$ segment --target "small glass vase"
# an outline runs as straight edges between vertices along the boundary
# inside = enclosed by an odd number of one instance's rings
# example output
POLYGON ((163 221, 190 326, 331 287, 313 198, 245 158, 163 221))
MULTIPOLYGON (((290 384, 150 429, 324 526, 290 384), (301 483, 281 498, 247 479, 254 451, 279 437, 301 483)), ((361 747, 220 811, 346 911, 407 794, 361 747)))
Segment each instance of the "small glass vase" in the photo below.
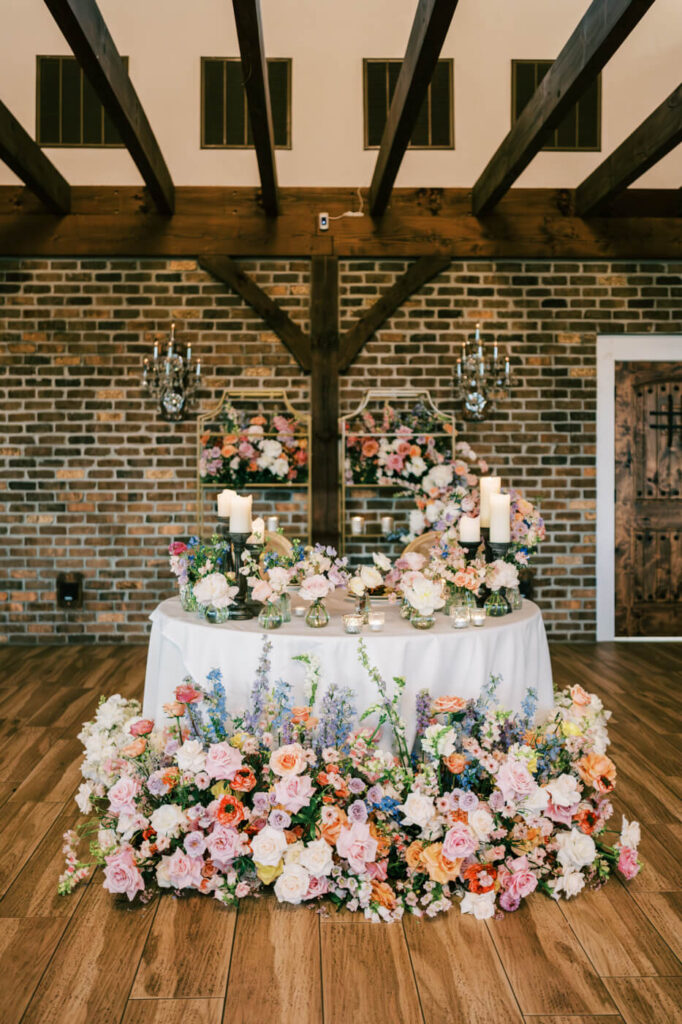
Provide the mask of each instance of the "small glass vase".
POLYGON ((282 623, 286 623, 291 621, 291 598, 288 592, 284 590, 279 599, 279 607, 282 623))
POLYGON ((413 611, 412 607, 407 599, 403 597, 400 607, 400 617, 407 620, 411 618, 413 611))
POLYGON ((491 617, 497 617, 506 615, 510 611, 508 602, 501 590, 491 592, 485 603, 485 610, 487 615, 491 617))
POLYGON ((457 606, 476 607, 476 601, 472 591, 464 587, 455 587, 449 590, 444 611, 445 614, 449 614, 452 609, 457 606))
POLYGON ((505 596, 511 612, 516 611, 521 609, 522 605, 522 597, 519 588, 507 588, 505 591, 505 596))
POLYGON ((364 594, 356 598, 355 609, 355 614, 361 616, 364 624, 369 623, 369 615, 371 611, 371 601, 370 596, 366 591, 364 594))
POLYGON ((429 629, 435 624, 435 617, 433 614, 429 615, 424 615, 413 609, 410 619, 411 624, 415 628, 424 630, 429 629))
POLYGON ((274 629, 279 628, 282 624, 282 617, 279 598, 276 602, 270 601, 264 603, 258 615, 258 622, 261 627, 265 629, 274 629))
POLYGON ((181 605, 184 610, 189 612, 197 610, 198 604, 197 600, 194 594, 192 585, 190 583, 180 586, 179 594, 181 605))
POLYGON ((220 624, 226 622, 229 617, 229 607, 216 608, 212 606, 204 605, 198 605, 199 614, 208 622, 214 624, 220 624))
POLYGON ((329 614, 324 603, 323 599, 319 598, 311 602, 306 615, 305 620, 306 624, 312 628, 321 628, 327 626, 330 620, 329 614))

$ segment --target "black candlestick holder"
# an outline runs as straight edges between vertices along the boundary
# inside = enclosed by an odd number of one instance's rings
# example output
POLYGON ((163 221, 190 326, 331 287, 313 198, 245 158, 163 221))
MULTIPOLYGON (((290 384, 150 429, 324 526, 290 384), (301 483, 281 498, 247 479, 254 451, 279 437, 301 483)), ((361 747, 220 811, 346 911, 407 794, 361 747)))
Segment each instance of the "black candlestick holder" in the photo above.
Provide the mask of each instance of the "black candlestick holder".
POLYGON ((250 533, 240 532, 231 532, 229 528, 229 521, 223 517, 218 517, 218 534, 227 542, 226 559, 229 563, 225 570, 235 573, 235 582, 238 587, 238 592, 229 611, 229 618, 237 620, 245 620, 254 618, 256 614, 252 605, 248 600, 248 588, 246 576, 241 571, 244 554, 247 549, 247 543, 250 533))
POLYGON ((466 555, 467 561, 473 561, 477 551, 481 545, 481 541, 473 541, 467 542, 459 541, 459 545, 464 551, 466 555))

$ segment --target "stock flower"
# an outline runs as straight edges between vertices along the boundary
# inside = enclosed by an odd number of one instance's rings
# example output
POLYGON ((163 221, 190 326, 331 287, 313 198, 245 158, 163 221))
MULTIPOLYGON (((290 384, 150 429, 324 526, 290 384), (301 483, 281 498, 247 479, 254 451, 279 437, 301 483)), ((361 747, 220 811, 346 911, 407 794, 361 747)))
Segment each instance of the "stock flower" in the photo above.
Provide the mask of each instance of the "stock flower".
POLYGON ((129 901, 133 900, 137 892, 145 890, 145 884, 142 876, 135 863, 133 852, 129 846, 105 858, 104 878, 103 887, 113 894, 125 894, 129 901))

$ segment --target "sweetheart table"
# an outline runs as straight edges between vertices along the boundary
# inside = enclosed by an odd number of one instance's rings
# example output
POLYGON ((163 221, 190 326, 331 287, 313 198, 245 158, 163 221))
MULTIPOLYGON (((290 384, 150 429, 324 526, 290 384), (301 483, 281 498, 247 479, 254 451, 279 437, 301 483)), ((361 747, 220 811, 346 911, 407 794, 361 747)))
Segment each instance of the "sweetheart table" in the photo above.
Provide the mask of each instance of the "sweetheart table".
MULTIPOLYGON (((488 618, 483 626, 454 630, 447 616, 437 613, 435 625, 428 631, 417 630, 399 616, 398 605, 375 605, 386 613, 383 631, 362 630, 370 661, 388 682, 396 675, 406 678, 402 709, 410 745, 415 733, 415 696, 420 689, 428 688, 432 696, 457 695, 466 698, 476 696, 491 674, 502 676, 497 697, 502 708, 518 709, 529 685, 537 691, 540 710, 548 710, 553 704, 552 676, 547 640, 540 611, 534 603, 524 599, 521 609, 500 618, 488 618)), ((211 670, 217 668, 222 672, 229 711, 242 711, 247 705, 265 634, 256 619, 208 625, 194 613, 183 611, 178 597, 163 601, 150 616, 152 627, 147 660, 143 716, 162 721, 162 705, 173 698, 173 691, 187 674, 201 685, 211 670)), ((325 600, 332 619, 327 628, 311 629, 298 617, 266 635, 270 641, 271 682, 282 677, 292 684, 296 704, 303 704, 304 665, 291 660, 295 654, 312 653, 321 660, 323 688, 332 681, 353 687, 359 712, 376 700, 375 687, 358 661, 358 637, 344 633, 342 615, 354 607, 341 592, 325 600)), ((292 604, 301 603, 294 594, 292 604)))

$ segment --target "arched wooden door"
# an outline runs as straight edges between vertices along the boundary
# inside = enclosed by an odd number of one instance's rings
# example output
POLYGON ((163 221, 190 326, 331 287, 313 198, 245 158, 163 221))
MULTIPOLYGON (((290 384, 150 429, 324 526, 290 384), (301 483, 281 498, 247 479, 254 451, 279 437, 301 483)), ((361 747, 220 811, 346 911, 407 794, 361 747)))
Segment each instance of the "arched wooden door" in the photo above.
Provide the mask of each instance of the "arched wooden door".
POLYGON ((638 362, 616 362, 615 429, 615 636, 682 636, 682 362, 638 362))

